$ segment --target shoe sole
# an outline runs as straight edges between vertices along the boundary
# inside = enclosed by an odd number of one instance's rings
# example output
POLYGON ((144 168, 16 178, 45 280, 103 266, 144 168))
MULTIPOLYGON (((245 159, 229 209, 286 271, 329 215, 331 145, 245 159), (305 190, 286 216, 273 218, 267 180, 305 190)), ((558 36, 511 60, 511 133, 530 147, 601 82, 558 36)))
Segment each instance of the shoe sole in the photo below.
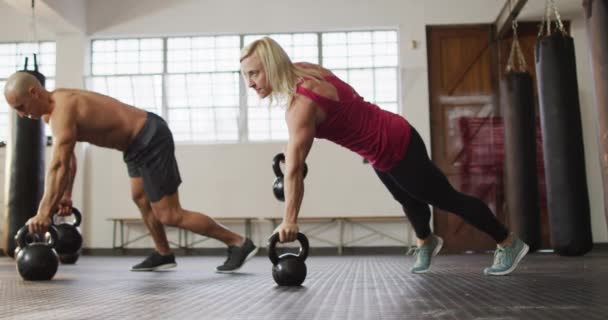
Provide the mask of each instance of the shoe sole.
MULTIPOLYGON (((436 256, 441 249, 442 249, 443 243, 443 239, 439 237, 437 237, 438 241, 438 244, 434 250, 432 254, 432 257, 436 256)), ((427 272, 431 270, 431 265, 428 266, 430 267, 424 270, 414 271, 411 272, 417 274, 422 274, 427 272)))
POLYGON ((218 270, 216 269, 215 273, 220 273, 227 274, 236 272, 242 268, 245 264, 245 263, 256 255, 259 249, 257 246, 256 248, 249 253, 243 262, 238 268, 231 270, 221 271, 223 270, 218 270))
POLYGON ((141 268, 133 269, 132 267, 131 271, 137 272, 142 271, 160 271, 170 269, 175 267, 178 265, 175 263, 171 263, 169 264, 164 264, 156 267, 150 268, 141 268))
POLYGON ((524 243, 524 246, 517 256, 514 263, 513 264, 510 268, 504 271, 498 272, 494 272, 486 274, 486 275, 490 275, 497 276, 506 275, 510 273, 517 267, 519 263, 528 252, 529 251, 529 247, 528 245, 524 243))

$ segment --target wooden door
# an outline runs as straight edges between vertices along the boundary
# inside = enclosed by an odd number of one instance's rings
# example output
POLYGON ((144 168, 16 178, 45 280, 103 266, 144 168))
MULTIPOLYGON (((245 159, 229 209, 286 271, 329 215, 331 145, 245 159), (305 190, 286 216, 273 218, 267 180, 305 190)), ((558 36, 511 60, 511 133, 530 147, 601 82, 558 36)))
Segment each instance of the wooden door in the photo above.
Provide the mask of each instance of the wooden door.
MULTIPOLYGON (((496 61, 496 50, 492 40, 492 25, 477 25, 475 26, 435 26, 427 27, 431 128, 431 148, 433 161, 446 175, 456 189, 481 198, 486 202, 497 216, 502 220, 501 213, 502 200, 496 200, 502 197, 502 173, 494 171, 503 169, 496 166, 493 157, 502 151, 494 148, 493 140, 497 117, 498 105, 495 93, 497 88, 496 61)), ((434 208, 434 231, 445 239, 446 252, 483 251, 495 248, 495 244, 491 237, 468 225, 459 216, 434 208)))

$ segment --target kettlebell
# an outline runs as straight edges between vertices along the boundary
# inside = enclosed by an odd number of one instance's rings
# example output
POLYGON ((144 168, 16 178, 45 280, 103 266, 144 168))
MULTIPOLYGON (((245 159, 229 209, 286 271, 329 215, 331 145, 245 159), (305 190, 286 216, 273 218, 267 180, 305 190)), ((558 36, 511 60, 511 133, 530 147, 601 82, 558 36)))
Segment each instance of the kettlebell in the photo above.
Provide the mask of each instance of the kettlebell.
MULTIPOLYGON (((22 228, 18 230, 18 231, 15 235, 14 240, 17 245, 16 246, 13 257, 16 259, 21 248, 18 244, 18 239, 24 231, 28 234, 25 235, 25 241, 26 243, 39 242, 44 242, 49 240, 47 238, 43 238, 40 234, 32 234, 28 232, 27 228, 22 228)), ((45 235, 48 236, 48 233, 45 235)))
POLYGON ((18 231, 17 243, 20 249, 16 258, 17 262, 17 269, 19 273, 24 280, 36 281, 51 280, 57 271, 59 262, 56 252, 53 247, 57 239, 57 232, 54 226, 49 226, 48 231, 50 237, 46 239, 46 242, 41 242, 34 236, 34 242, 28 243, 27 240, 29 232, 27 224, 18 231))
POLYGON ((309 243, 307 237, 302 233, 298 233, 297 238, 301 245, 300 249, 298 254, 290 253, 285 253, 280 256, 277 255, 276 246, 279 240, 279 234, 275 233, 269 238, 268 249, 269 258, 273 264, 272 270, 272 274, 275 281, 279 286, 300 286, 304 281, 307 274, 307 270, 305 262, 309 252, 309 243))
MULTIPOLYGON (((279 153, 274 156, 273 161, 272 167, 276 178, 273 184, 273 193, 276 199, 280 201, 284 201, 284 175, 282 171, 280 166, 281 162, 285 162, 285 156, 283 153, 279 153)), ((303 177, 305 178, 307 174, 308 170, 307 164, 305 162, 303 172, 303 177)))
MULTIPOLYGON (((83 240, 82 236, 78 228, 82 220, 82 216, 79 210, 72 206, 72 212, 71 212, 75 219, 74 223, 63 223, 57 224, 54 219, 53 222, 56 228, 58 237, 55 245, 55 249, 59 257, 60 262, 64 264, 74 264, 80 256, 80 251, 82 246, 83 240)), ((54 218, 58 216, 55 214, 54 218)))

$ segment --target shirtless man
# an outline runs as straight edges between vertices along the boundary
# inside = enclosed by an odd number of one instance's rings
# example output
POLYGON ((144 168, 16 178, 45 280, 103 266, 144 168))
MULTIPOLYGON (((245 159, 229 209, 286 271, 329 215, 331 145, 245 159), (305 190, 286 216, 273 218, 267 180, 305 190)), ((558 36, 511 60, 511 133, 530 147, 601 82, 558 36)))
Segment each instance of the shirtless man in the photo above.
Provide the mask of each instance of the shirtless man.
POLYGON ((228 247, 228 257, 224 264, 216 268, 217 272, 233 272, 239 269, 245 262, 256 254, 258 248, 248 239, 227 229, 204 214, 183 209, 180 204, 178 190, 181 180, 174 152, 174 141, 167 123, 157 115, 123 103, 113 98, 89 91, 64 89, 48 92, 33 75, 25 72, 15 72, 6 82, 4 93, 7 102, 20 116, 35 119, 41 118, 50 125, 53 137, 52 158, 47 172, 45 190, 36 215, 27 222, 30 232, 41 233, 46 231, 51 222, 53 211, 68 212, 71 205, 71 191, 76 171, 74 149, 77 141, 87 142, 102 147, 115 149, 123 152, 130 179, 132 196, 154 241, 156 250, 141 263, 132 267, 132 271, 152 271, 175 267, 175 258, 169 246, 163 225, 179 227, 224 242, 228 247))

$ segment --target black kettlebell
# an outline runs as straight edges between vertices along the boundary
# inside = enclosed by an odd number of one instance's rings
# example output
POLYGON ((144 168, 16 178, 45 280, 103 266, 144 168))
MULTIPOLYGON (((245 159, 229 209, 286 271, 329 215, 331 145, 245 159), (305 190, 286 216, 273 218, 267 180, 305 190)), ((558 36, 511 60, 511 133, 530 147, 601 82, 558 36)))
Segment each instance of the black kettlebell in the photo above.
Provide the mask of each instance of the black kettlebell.
MULTIPOLYGON (((74 264, 80 256, 80 250, 82 246, 83 240, 82 236, 78 228, 82 220, 82 216, 79 210, 72 206, 72 214, 75 219, 74 223, 62 223, 58 224, 52 221, 56 228, 58 237, 54 247, 59 256, 59 260, 64 264, 74 264)), ((57 215, 53 216, 57 218, 57 215)))
POLYGON ((25 242, 27 243, 38 242, 47 242, 49 238, 43 238, 42 235, 38 234, 32 234, 28 232, 27 228, 22 228, 18 230, 18 231, 15 235, 14 240, 17 245, 16 246, 13 257, 16 259, 21 248, 18 243, 18 238, 22 236, 20 235, 24 232, 26 232, 25 238, 25 242))
MULTIPOLYGON (((47 232, 51 235, 42 242, 37 241, 28 243, 28 226, 26 225, 19 230, 18 234, 17 243, 20 249, 16 258, 17 262, 17 269, 19 273, 24 280, 36 281, 51 280, 57 271, 59 262, 58 257, 53 247, 57 239, 57 232, 54 226, 50 225, 47 232)), ((33 239, 38 240, 35 236, 33 239)))
POLYGON ((290 253, 285 253, 280 256, 277 255, 276 246, 279 240, 279 234, 275 233, 269 238, 268 249, 269 258, 273 264, 272 270, 272 274, 275 281, 279 286, 300 286, 304 281, 307 274, 307 270, 305 262, 309 252, 309 243, 307 237, 302 233, 298 233, 297 238, 301 245, 300 250, 298 254, 290 253))
MULTIPOLYGON (((273 157, 273 162, 272 167, 276 178, 273 184, 273 193, 276 199, 280 201, 284 201, 284 175, 281 169, 280 164, 285 161, 285 156, 283 153, 279 153, 273 157)), ((303 177, 305 178, 307 174, 308 170, 306 163, 305 162, 303 172, 303 177)))

